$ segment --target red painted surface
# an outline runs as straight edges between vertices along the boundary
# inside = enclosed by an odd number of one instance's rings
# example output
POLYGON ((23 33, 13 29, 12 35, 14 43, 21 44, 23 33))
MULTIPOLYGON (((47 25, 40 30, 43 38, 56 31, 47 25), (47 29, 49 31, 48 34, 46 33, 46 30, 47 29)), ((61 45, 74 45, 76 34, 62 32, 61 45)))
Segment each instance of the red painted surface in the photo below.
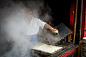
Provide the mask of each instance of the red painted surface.
POLYGON ((84 36, 84 32, 85 20, 85 0, 83 0, 83 8, 82 19, 82 27, 81 34, 81 38, 82 40, 84 36))
MULTIPOLYGON (((85 29, 86 31, 86 5, 85 7, 85 29)), ((86 37, 86 32, 85 30, 84 33, 84 37, 86 37)))
MULTIPOLYGON (((72 32, 73 34, 73 30, 74 22, 74 13, 73 13, 75 10, 75 2, 72 2, 70 8, 70 28, 69 28, 72 32)), ((71 37, 72 39, 72 34, 71 37)), ((71 40, 70 42, 72 42, 71 40)))
POLYGON ((74 22, 74 13, 71 13, 75 11, 75 2, 72 2, 70 8, 70 27, 71 25, 70 29, 72 32, 73 34, 73 30, 74 22))
POLYGON ((68 57, 69 56, 76 51, 77 51, 78 46, 66 52, 60 56, 58 57, 68 57))

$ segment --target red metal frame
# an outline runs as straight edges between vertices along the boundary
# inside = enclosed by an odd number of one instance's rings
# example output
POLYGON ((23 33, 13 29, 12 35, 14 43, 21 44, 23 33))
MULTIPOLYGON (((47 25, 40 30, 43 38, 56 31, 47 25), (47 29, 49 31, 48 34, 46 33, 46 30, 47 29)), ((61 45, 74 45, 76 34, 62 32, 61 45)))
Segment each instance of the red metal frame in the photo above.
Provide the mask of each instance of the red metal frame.
MULTIPOLYGON (((69 28, 72 32, 73 34, 73 30, 74 22, 74 16, 75 6, 75 2, 72 2, 70 8, 70 28, 69 28)), ((71 38, 72 40, 72 36, 71 34, 71 38)), ((70 42, 72 42, 71 40, 70 42)))
POLYGON ((83 39, 84 35, 84 29, 86 24, 85 23, 85 0, 83 0, 83 9, 82 18, 82 22, 81 33, 81 41, 83 39))
POLYGON ((70 28, 70 29, 72 32, 73 34, 73 30, 74 22, 74 13, 73 13, 75 10, 75 2, 73 2, 71 3, 70 12, 70 26, 73 26, 71 27, 70 28))

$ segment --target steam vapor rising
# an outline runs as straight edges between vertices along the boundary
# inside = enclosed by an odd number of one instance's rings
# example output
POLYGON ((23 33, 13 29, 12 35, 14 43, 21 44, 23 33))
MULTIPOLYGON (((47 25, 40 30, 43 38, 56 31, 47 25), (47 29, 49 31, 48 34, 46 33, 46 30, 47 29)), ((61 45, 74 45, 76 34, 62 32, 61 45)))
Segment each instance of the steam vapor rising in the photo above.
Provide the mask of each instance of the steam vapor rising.
MULTIPOLYGON (((27 8, 24 3, 20 1, 21 2, 16 2, 16 3, 11 0, 2 0, 2 2, 0 8, 1 16, 0 14, 1 19, 0 17, 0 24, 1 22, 0 27, 0 57, 30 57, 30 50, 34 45, 32 42, 31 43, 29 38, 31 37, 27 37, 26 38, 25 33, 27 30, 27 26, 29 26, 25 23, 24 19, 28 19, 28 15, 27 17, 29 9, 32 8, 34 12, 33 14, 35 17, 39 17, 39 15, 41 16, 40 14, 42 13, 40 8, 44 9, 43 8, 44 3, 43 0, 39 0, 35 1, 35 0, 33 1, 29 0, 31 1, 27 1, 26 6, 27 4, 27 8)), ((48 21, 50 17, 47 12, 43 17, 42 15, 42 19, 44 16, 44 20, 47 21, 48 21)))

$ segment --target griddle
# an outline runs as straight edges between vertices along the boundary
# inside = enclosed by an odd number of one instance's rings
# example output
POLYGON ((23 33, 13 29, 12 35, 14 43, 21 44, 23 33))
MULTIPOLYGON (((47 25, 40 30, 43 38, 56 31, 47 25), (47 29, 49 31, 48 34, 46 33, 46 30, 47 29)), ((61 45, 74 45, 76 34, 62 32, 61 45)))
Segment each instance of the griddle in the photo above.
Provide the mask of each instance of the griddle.
POLYGON ((63 47, 59 46, 48 45, 43 43, 44 44, 40 44, 38 45, 33 47, 32 49, 34 50, 38 50, 43 52, 52 54, 59 50, 63 49, 63 47))

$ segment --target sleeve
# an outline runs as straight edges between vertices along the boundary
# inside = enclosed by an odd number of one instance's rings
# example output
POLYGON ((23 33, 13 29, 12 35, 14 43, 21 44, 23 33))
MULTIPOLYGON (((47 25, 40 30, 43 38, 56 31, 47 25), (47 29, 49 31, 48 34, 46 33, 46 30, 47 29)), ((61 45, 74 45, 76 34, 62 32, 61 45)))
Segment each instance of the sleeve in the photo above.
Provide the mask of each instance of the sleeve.
POLYGON ((45 24, 47 23, 42 21, 43 20, 37 19, 38 25, 43 29, 45 24))

